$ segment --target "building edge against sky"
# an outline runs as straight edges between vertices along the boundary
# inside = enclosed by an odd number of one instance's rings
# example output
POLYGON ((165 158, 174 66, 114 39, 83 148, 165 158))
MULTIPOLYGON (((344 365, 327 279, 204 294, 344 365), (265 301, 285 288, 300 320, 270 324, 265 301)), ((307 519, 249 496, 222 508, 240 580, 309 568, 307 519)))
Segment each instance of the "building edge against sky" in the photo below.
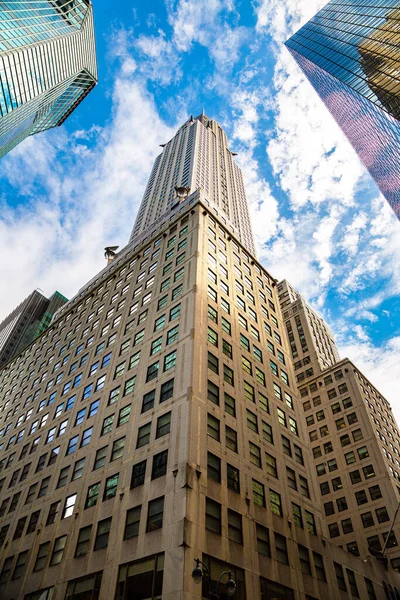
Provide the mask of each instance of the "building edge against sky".
POLYGON ((285 43, 288 49, 345 134, 396 215, 400 220, 400 173, 399 158, 400 136, 400 82, 399 75, 400 59, 398 49, 400 41, 400 8, 397 0, 375 0, 369 3, 356 0, 332 0, 285 43))
MULTIPOLYGON (((354 538, 339 530, 346 545, 359 540, 360 561, 352 544, 347 552, 337 546, 338 536, 332 536, 316 469, 318 456, 310 454, 310 415, 317 419, 323 403, 329 428, 316 434, 335 444, 341 440, 334 430, 338 416, 332 411, 329 393, 347 381, 346 362, 336 385, 318 378, 321 403, 304 407, 312 385, 325 368, 337 374, 343 365, 335 362, 335 346, 322 319, 308 310, 288 283, 289 304, 281 311, 283 288, 257 261, 221 206, 208 197, 203 188, 168 206, 130 241, 107 267, 86 284, 72 300, 59 309, 50 327, 0 372, 0 543, 1 547, 0 578, 6 600, 20 596, 28 600, 80 600, 80 589, 92 589, 92 600, 146 598, 170 600, 208 596, 207 580, 197 587, 191 576, 195 557, 207 563, 214 583, 222 570, 232 565, 238 600, 281 598, 288 600, 312 600, 323 597, 339 600, 356 596, 382 600, 400 589, 400 578, 392 562, 388 571, 365 550, 365 535, 360 520, 355 523, 354 538), (304 341, 315 348, 311 374, 304 341), (297 306, 300 311, 300 327, 294 314, 283 316, 297 306), (293 341, 288 334, 287 322, 292 321, 293 341)), ((353 451, 361 470, 379 460, 379 469, 388 469, 362 401, 358 396, 353 408, 343 404, 349 394, 336 390, 341 411, 346 418, 337 431, 350 437, 345 451, 353 451), (350 438, 356 427, 364 437, 350 438), (368 445, 369 458, 357 449, 368 445)), ((364 520, 381 541, 390 526, 383 512, 385 496, 369 498, 375 513, 364 520)), ((329 501, 339 508, 338 528, 346 518, 360 519, 348 484, 348 508, 344 508, 342 488, 332 488, 329 501)), ((375 476, 368 467, 367 479, 356 482, 357 490, 367 493, 375 476)), ((350 466, 339 463, 332 476, 348 475, 350 466)), ((390 423, 390 430, 398 447, 398 430, 390 423)), ((390 477, 382 472, 379 480, 389 487, 390 477)), ((386 508, 390 520, 394 515, 393 501, 386 508)), ((397 549, 390 545, 390 559, 397 549)))
POLYGON ((0 18, 7 35, 0 36, 0 72, 3 84, 0 89, 0 158, 28 136, 62 124, 69 115, 93 88, 97 81, 97 72, 92 5, 90 0, 62 0, 55 2, 48 0, 39 0, 35 3, 28 0, 16 1, 12 0, 6 3, 0 3, 0 18))

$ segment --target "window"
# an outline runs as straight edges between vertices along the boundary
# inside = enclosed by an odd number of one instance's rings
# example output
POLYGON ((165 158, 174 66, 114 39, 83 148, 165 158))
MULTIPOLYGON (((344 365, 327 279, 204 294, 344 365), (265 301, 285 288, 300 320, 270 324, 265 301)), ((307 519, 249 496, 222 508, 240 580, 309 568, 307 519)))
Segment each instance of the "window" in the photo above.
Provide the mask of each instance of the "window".
POLYGON ((155 394, 155 390, 152 390, 144 395, 143 397, 142 406, 141 412, 143 413, 147 411, 152 409, 154 406, 155 394))
POLYGON ((148 502, 148 511, 146 531, 149 532, 162 528, 163 524, 164 498, 165 497, 161 497, 148 502))
POLYGON ((63 535, 55 539, 55 540, 51 557, 50 562, 50 566, 56 565, 60 563, 62 561, 64 550, 66 543, 67 539, 67 535, 63 535))
POLYGON ((269 493, 270 503, 271 509, 273 513, 279 516, 283 516, 281 498, 280 494, 279 494, 271 489, 270 489, 269 493))
POLYGON ((361 513, 361 518, 364 529, 374 525, 374 520, 371 512, 367 512, 362 514, 361 513))
POLYGON ((250 462, 251 462, 255 465, 260 468, 262 468, 261 457, 261 449, 256 445, 250 441, 249 442, 250 462))
POLYGON ((147 369, 146 382, 148 382, 158 377, 159 366, 159 362, 157 361, 149 366, 147 369))
POLYGON ((247 427, 253 431, 253 432, 258 433, 258 424, 257 415, 250 411, 251 410, 246 409, 247 425, 247 427))
POLYGON ((264 485, 256 480, 252 479, 253 501, 256 505, 262 508, 266 508, 265 490, 264 485))
POLYGON ((73 513, 77 497, 77 493, 72 495, 68 496, 65 501, 64 507, 61 518, 64 519, 70 517, 73 513))
POLYGON ((114 414, 107 416, 103 421, 102 427, 101 431, 100 436, 102 436, 108 433, 112 430, 114 418, 114 414))
POLYGON ((389 514, 388 513, 386 507, 382 507, 375 510, 376 516, 379 523, 382 523, 390 520, 389 514))
POLYGON ((319 554, 315 552, 312 552, 313 556, 316 575, 317 579, 321 581, 326 582, 326 575, 322 555, 319 554))
POLYGON ((141 510, 141 506, 137 506, 127 511, 124 533, 124 540, 129 539, 138 536, 140 522, 141 510))
POLYGON ((79 532, 77 543, 75 551, 75 557, 79 557, 84 555, 88 553, 89 549, 91 533, 92 529, 92 525, 90 525, 80 529, 79 532))
POLYGON ((153 461, 151 479, 153 480, 165 475, 167 471, 168 449, 164 451, 159 453, 153 456, 153 461))
POLYGON ((226 446, 236 453, 238 452, 237 439, 237 432, 228 426, 226 424, 225 428, 226 436, 226 446))
POLYGON ((208 368, 212 371, 217 374, 219 373, 219 363, 218 358, 214 355, 212 353, 208 352, 208 368))
POLYGON ((171 412, 168 412, 158 418, 157 422, 156 439, 157 439, 169 433, 170 432, 171 418, 171 412))
MULTIPOLYGON (((33 572, 37 571, 42 570, 45 566, 50 548, 50 542, 46 542, 42 544, 39 547, 34 567, 33 572)), ((3 566, 3 570, 4 572, 4 568, 3 566)))
POLYGON ((118 416, 117 427, 121 426, 129 421, 131 409, 131 405, 124 406, 126 407, 121 408, 118 414, 118 416))
POLYGON ((207 529, 221 536, 221 504, 210 499, 211 498, 206 498, 206 511, 205 515, 206 523, 205 525, 207 529))
POLYGON ((120 458, 123 456, 124 450, 125 440, 125 436, 124 436, 113 442, 110 461, 112 461, 111 462, 120 458))
POLYGON ((300 563, 301 570, 303 574, 310 575, 312 575, 311 566, 308 548, 305 547, 299 544, 298 543, 298 548, 300 563))
POLYGON ((221 480, 221 459, 216 456, 209 451, 207 454, 207 476, 220 484, 221 480))
POLYGON ((228 488, 235 492, 240 493, 240 476, 239 469, 227 463, 227 484, 228 488))
POLYGON ((149 443, 150 439, 151 426, 151 422, 140 427, 138 431, 137 446, 135 447, 139 448, 149 443))
POLYGON ((118 484, 119 477, 118 473, 111 476, 106 479, 105 487, 103 495, 103 501, 105 501, 112 498, 116 496, 118 484))
POLYGON ((162 384, 160 394, 160 403, 164 402, 165 401, 173 396, 174 386, 174 379, 172 379, 162 384))
POLYGON ((294 470, 288 467, 286 467, 287 477, 289 487, 295 490, 297 490, 297 488, 296 475, 294 470))
POLYGON ((83 432, 81 441, 80 446, 81 448, 89 444, 90 443, 93 430, 93 427, 91 427, 89 428, 83 432))
POLYGON ((257 523, 256 524, 257 547, 258 553, 264 556, 271 557, 271 550, 270 545, 269 530, 261 524, 257 523))
MULTIPOLYGON (((15 580, 20 578, 24 575, 26 562, 28 557, 29 551, 30 550, 26 550, 26 551, 19 553, 17 559, 15 567, 12 575, 12 579, 15 580)), ((49 563, 52 564, 54 563, 49 563)))
POLYGON ((208 413, 207 424, 207 434, 218 441, 220 441, 220 423, 218 419, 212 415, 213 414, 208 413))
POLYGON ((72 481, 76 480, 82 477, 86 458, 82 458, 75 463, 72 475, 71 480, 72 481))
POLYGON ((284 564, 289 565, 289 559, 287 549, 286 538, 278 533, 274 532, 275 541, 276 559, 280 562, 284 564))
POLYGON ((228 538, 233 541, 237 543, 241 544, 243 543, 242 520, 242 515, 228 508, 228 538))
POLYGON ((143 460, 133 466, 132 470, 131 485, 131 489, 132 489, 139 486, 144 484, 146 471, 146 465, 147 461, 143 460))
POLYGON ((97 529, 95 541, 94 546, 94 551, 107 547, 111 526, 112 518, 110 517, 99 522, 97 529))
POLYGON ((105 447, 100 448, 96 453, 93 469, 94 470, 98 469, 104 466, 106 461, 107 452, 108 446, 103 446, 105 447))
POLYGON ((176 366, 176 355, 177 351, 175 350, 164 357, 164 372, 176 366))
POLYGON ((61 506, 61 500, 50 505, 48 516, 46 522, 46 526, 54 523, 60 510, 61 506))
POLYGON ((85 503, 85 509, 90 508, 96 505, 99 496, 100 486, 100 482, 90 485, 89 486, 85 503))
POLYGON ((266 467, 267 473, 272 476, 276 478, 278 478, 278 473, 276 459, 271 455, 267 453, 265 453, 266 467))
MULTIPOLYGON (((39 489, 38 496, 38 498, 45 496, 47 492, 49 485, 50 481, 50 477, 47 477, 42 480, 41 485, 39 489)), ((11 504, 9 511, 10 513, 11 511, 11 504)))
POLYGON ((234 373, 232 369, 226 365, 224 363, 223 368, 223 372, 224 380, 230 384, 232 386, 234 386, 234 373))

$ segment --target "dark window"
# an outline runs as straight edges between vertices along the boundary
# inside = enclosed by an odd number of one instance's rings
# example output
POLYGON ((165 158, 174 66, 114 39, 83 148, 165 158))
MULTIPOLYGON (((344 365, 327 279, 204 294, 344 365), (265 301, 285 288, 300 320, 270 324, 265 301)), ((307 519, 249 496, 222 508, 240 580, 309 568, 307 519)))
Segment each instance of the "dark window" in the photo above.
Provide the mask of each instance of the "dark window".
POLYGON ((243 543, 242 520, 242 515, 228 508, 228 538, 231 540, 241 544, 243 543))
POLYGON ((92 525, 90 525, 80 529, 77 542, 75 553, 75 557, 83 556, 88 553, 89 549, 92 525))
POLYGON ((160 398, 160 403, 164 402, 165 401, 173 396, 174 386, 174 379, 171 379, 161 385, 160 398))
POLYGON ((94 551, 107 547, 111 526, 112 519, 110 516, 109 518, 99 521, 97 528, 96 536, 94 546, 94 551))
POLYGON ((228 488, 238 493, 240 493, 240 474, 239 469, 227 463, 227 484, 228 488))
POLYGON ((166 474, 167 470, 168 450, 159 453, 153 456, 152 472, 151 477, 152 480, 160 477, 166 474))
POLYGON ((280 562, 284 564, 289 565, 289 559, 287 549, 286 538, 278 533, 274 532, 275 541, 276 559, 280 562))
POLYGON ((221 535, 221 504, 210 499, 206 497, 206 529, 207 529, 221 535))
POLYGON ((124 539, 127 539, 138 536, 140 522, 141 510, 141 506, 137 506, 127 511, 124 534, 124 539))
POLYGON ((262 525, 256 522, 257 549, 259 553, 265 556, 270 557, 271 553, 269 533, 268 529, 262 525))
POLYGON ((146 531, 149 532, 163 527, 164 497, 160 497, 149 502, 148 505, 148 511, 146 531))
POLYGON ((157 421, 156 439, 157 439, 169 433, 170 432, 171 418, 171 412, 168 412, 158 418, 157 421))
POLYGON ((207 452, 207 474, 209 478, 220 483, 221 481, 221 459, 210 452, 207 452))
POLYGON ((146 467, 146 460, 144 460, 134 465, 132 469, 131 488, 132 489, 139 486, 144 484, 145 479, 146 467))

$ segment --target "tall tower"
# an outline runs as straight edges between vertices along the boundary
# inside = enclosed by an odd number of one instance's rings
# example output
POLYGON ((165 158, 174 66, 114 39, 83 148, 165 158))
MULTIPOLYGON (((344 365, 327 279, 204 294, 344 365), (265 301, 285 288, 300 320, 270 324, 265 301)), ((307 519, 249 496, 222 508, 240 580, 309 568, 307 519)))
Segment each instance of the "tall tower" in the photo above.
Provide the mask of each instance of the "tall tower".
POLYGON ((400 174, 399 157, 400 135, 400 81, 399 77, 400 59, 398 50, 400 42, 400 9, 398 0, 374 0, 370 2, 355 0, 332 0, 285 43, 287 47, 351 143, 395 213, 400 219, 400 174))
POLYGON ((0 20, 3 25, 0 37, 0 71, 2 83, 0 87, 0 158, 28 136, 62 124, 69 115, 97 83, 97 72, 92 7, 90 0, 11 0, 0 4, 0 20))
POLYGON ((191 117, 168 143, 164 144, 162 153, 156 158, 138 213, 130 241, 142 233, 158 219, 167 213, 177 201, 175 187, 186 187, 191 194, 199 189, 203 190, 205 199, 210 208, 220 214, 227 223, 235 226, 235 233, 249 252, 254 255, 255 249, 248 207, 241 170, 234 161, 235 153, 230 150, 226 133, 216 121, 208 118, 204 112, 195 119, 191 117))

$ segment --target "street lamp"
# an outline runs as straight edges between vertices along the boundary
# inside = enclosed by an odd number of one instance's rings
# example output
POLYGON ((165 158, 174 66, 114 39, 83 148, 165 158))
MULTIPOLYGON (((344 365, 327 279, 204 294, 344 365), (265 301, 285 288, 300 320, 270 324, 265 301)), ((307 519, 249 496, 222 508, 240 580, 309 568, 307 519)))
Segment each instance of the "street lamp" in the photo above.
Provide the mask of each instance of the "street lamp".
MULTIPOLYGON (((211 590, 209 593, 210 600, 219 600, 219 596, 218 591, 221 580, 224 575, 228 575, 228 579, 225 585, 225 591, 228 596, 233 596, 236 590, 236 584, 232 578, 232 572, 229 570, 222 572, 219 577, 214 591, 211 590)), ((199 559, 195 559, 196 565, 192 572, 192 577, 196 584, 201 583, 204 573, 203 569, 205 570, 211 583, 211 576, 209 570, 205 564, 201 561, 199 559)))

